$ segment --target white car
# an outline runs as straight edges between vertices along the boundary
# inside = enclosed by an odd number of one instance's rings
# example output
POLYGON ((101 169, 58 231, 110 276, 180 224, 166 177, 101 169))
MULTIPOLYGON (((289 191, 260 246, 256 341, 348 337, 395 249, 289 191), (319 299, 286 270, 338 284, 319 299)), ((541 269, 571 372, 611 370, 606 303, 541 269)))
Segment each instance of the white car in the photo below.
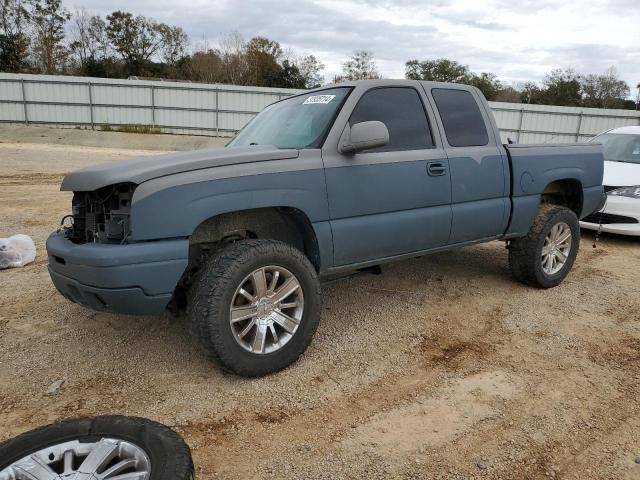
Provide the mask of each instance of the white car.
POLYGON ((603 182, 607 197, 606 203, 602 210, 585 217, 580 223, 581 227, 596 230, 601 226, 603 232, 640 236, 640 126, 628 126, 613 129, 603 133, 594 138, 592 142, 602 143, 604 152, 604 175, 603 182))

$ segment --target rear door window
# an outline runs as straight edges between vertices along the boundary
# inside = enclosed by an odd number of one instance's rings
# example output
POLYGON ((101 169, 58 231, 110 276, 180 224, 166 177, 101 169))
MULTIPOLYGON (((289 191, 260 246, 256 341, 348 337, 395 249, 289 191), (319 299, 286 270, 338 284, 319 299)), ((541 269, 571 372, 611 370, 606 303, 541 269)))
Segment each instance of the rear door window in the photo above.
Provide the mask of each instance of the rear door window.
POLYGON ((432 93, 443 124, 448 142, 452 147, 484 146, 488 144, 488 135, 484 119, 475 98, 469 91, 463 90, 435 88, 432 93))

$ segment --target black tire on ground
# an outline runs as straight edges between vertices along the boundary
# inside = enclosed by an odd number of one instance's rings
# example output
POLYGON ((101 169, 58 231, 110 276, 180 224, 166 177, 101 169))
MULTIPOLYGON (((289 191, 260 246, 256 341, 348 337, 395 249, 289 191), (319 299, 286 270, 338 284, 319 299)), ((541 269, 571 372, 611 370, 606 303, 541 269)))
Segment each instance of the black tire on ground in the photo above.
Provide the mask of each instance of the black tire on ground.
POLYGON ((540 288, 551 288, 560 284, 571 269, 579 250, 580 238, 579 220, 574 212, 566 207, 550 204, 541 205, 530 230, 526 236, 512 240, 509 247, 509 263, 511 271, 516 279, 528 285, 540 288), (571 246, 564 266, 557 272, 551 275, 544 272, 542 264, 542 250, 547 236, 552 228, 562 222, 569 226, 571 233, 571 246))
POLYGON ((292 246, 279 241, 264 239, 253 239, 235 242, 221 249, 205 263, 188 293, 187 317, 190 323, 190 330, 194 332, 210 358, 225 370, 246 377, 262 376, 285 368, 295 361, 305 351, 319 324, 321 302, 320 285, 316 270, 304 254, 292 246), (304 297, 304 310, 298 328, 288 342, 277 350, 270 353, 257 354, 244 349, 235 339, 230 323, 230 307, 236 290, 245 278, 258 268, 271 265, 282 267, 291 272, 299 281, 304 297))
MULTIPOLYGON (((149 480, 188 480, 193 479, 194 472, 190 449, 178 434, 164 425, 140 417, 108 416, 68 420, 35 429, 8 440, 0 444, 0 472, 29 455, 51 446, 76 440, 82 443, 95 442, 103 438, 109 438, 127 441, 144 450, 150 462, 151 468, 149 480)), ((60 462, 53 464, 51 468, 61 468, 60 462)))

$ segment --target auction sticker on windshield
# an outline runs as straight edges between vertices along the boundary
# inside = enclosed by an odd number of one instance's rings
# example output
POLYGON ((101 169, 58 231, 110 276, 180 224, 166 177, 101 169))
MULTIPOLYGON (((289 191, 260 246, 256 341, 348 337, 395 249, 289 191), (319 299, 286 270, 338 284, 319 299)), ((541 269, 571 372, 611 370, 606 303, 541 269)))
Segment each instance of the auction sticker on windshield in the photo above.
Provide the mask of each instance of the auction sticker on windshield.
POLYGON ((326 104, 330 103, 333 98, 335 98, 335 95, 314 95, 316 96, 311 96, 306 99, 303 103, 303 105, 310 104, 326 104))

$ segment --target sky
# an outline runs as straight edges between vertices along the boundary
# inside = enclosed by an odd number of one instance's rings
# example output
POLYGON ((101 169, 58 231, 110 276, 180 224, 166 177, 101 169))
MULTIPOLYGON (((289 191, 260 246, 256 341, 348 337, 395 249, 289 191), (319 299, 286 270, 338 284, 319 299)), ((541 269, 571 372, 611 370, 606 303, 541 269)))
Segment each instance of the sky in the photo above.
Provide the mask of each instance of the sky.
POLYGON ((388 78, 404 78, 404 63, 410 59, 448 58, 469 66, 475 72, 493 72, 504 82, 541 81, 553 68, 572 68, 580 73, 601 73, 611 66, 615 67, 620 77, 630 85, 634 100, 640 80, 640 0, 436 0, 428 1, 406 0, 325 0, 319 1, 305 0, 66 0, 67 7, 85 8, 89 12, 105 15, 118 8, 182 27, 195 42, 206 40, 209 45, 215 45, 223 34, 236 30, 246 39, 256 36, 265 36, 300 55, 313 54, 325 64, 325 77, 329 82, 341 69, 341 65, 355 49, 373 51, 380 74, 388 78))

